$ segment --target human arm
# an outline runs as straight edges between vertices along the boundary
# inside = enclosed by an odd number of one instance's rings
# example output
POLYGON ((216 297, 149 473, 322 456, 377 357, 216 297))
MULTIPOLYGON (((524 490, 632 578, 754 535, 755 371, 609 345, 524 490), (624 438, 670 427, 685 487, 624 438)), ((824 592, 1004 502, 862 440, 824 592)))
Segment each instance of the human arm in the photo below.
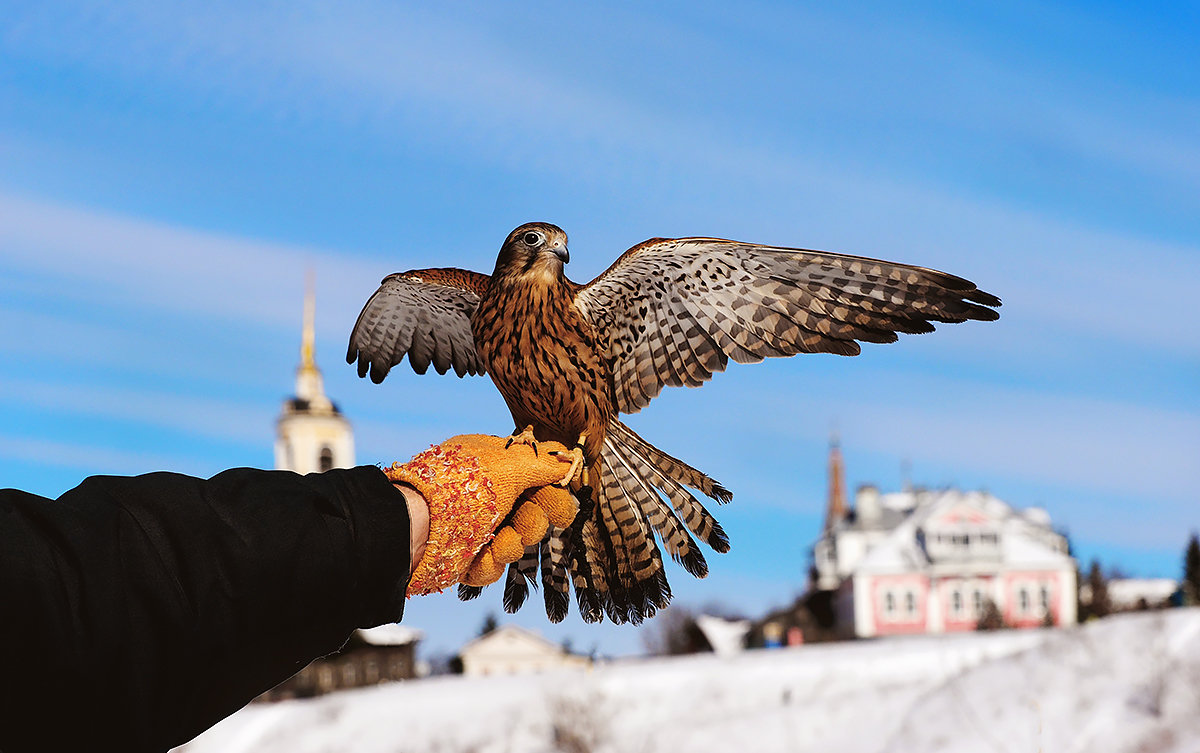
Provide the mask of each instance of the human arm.
POLYGON ((413 546, 406 500, 377 467, 364 467, 303 476, 286 472, 235 469, 206 480, 162 472, 138 477, 94 477, 53 501, 13 490, 0 491, 0 657, 9 680, 0 684, 0 748, 6 750, 103 749, 118 741, 123 750, 161 750, 182 743, 320 656, 337 650, 355 628, 397 621, 402 614, 413 546))

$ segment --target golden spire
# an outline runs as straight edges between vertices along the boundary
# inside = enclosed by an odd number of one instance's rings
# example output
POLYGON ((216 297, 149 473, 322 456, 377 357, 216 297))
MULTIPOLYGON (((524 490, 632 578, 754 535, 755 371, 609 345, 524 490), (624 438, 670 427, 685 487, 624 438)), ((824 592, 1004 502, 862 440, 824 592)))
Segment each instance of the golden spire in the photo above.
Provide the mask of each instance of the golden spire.
POLYGON ((314 330, 315 310, 315 279, 313 269, 309 268, 306 275, 306 291, 304 303, 303 327, 300 371, 316 371, 314 348, 315 338, 314 330))
POLYGON ((323 380, 315 362, 315 333, 314 329, 315 311, 315 287, 313 271, 309 269, 306 278, 306 292, 304 306, 301 358, 296 374, 296 397, 305 401, 311 410, 324 411, 332 408, 332 404, 324 393, 323 380))

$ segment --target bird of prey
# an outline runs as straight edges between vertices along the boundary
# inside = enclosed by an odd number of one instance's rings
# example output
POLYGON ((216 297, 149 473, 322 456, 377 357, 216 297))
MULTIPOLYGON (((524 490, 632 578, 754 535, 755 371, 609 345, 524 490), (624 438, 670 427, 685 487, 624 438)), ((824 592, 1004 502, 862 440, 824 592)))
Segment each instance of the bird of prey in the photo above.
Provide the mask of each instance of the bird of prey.
MULTIPOLYGON (((769 357, 821 352, 857 356, 862 342, 890 343, 901 333, 930 333, 933 323, 997 319, 1000 300, 965 279, 930 269, 855 256, 702 237, 648 240, 627 250, 604 273, 583 286, 564 277, 569 256, 566 233, 555 225, 537 222, 519 226, 504 240, 492 276, 457 268, 424 269, 390 274, 365 304, 350 337, 347 361, 378 384, 407 355, 414 371, 424 374, 431 363, 438 373, 489 374, 509 407, 520 441, 557 441, 573 449, 581 468, 567 478, 582 506, 568 529, 553 529, 508 570, 503 598, 508 612, 520 608, 540 566, 547 614, 555 622, 566 616, 572 584, 583 619, 638 623, 669 602, 670 592, 656 535, 673 559, 698 578, 707 574, 707 565, 693 535, 719 553, 729 550, 725 532, 691 490, 723 503, 733 495, 710 477, 649 444, 617 418, 643 409, 666 386, 699 386, 732 361, 751 364, 769 357)), ((459 596, 470 599, 479 591, 460 586, 459 596)))

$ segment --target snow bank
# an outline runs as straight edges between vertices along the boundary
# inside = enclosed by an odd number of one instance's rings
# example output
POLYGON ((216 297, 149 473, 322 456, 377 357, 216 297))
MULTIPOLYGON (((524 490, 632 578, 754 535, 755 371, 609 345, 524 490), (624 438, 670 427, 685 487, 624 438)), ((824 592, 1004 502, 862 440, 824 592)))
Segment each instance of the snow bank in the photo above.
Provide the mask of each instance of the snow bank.
POLYGON ((733 657, 706 656, 622 662, 593 670, 512 677, 432 679, 339 693, 317 699, 248 707, 177 751, 191 753, 350 751, 357 753, 420 751, 490 753, 565 751, 807 751, 850 753, 892 751, 1156 751, 1190 753, 1200 750, 1200 608, 1121 616, 1069 630, 1038 630, 905 638, 749 652, 733 657))

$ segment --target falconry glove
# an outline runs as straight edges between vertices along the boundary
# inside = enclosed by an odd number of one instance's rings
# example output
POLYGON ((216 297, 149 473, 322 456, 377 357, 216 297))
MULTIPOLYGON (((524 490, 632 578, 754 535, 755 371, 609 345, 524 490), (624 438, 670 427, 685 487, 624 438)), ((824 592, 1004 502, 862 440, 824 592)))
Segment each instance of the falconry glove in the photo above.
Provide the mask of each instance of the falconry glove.
POLYGON ((569 491, 555 484, 563 478, 565 465, 572 459, 566 448, 554 442, 506 445, 506 439, 485 435, 459 435, 434 446, 404 464, 396 463, 383 471, 392 482, 410 486, 423 496, 429 508, 429 535, 424 554, 413 570, 406 594, 412 596, 438 592, 457 582, 480 587, 498 581, 506 565, 521 558, 526 547, 540 542, 551 524, 562 529, 571 523, 579 507, 569 491))

